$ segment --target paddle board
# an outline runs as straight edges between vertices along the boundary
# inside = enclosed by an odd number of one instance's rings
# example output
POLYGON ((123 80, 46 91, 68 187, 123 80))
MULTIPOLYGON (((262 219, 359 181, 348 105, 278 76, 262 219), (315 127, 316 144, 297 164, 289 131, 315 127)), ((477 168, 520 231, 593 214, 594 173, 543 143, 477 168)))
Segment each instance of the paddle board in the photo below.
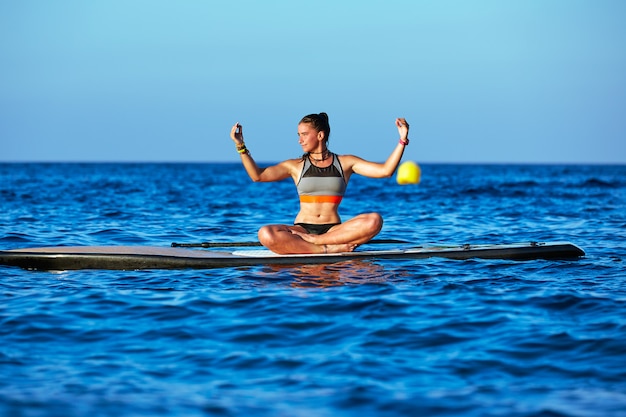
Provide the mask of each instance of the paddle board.
POLYGON ((319 254, 279 255, 264 249, 227 251, 200 249, 187 249, 171 247, 135 246, 90 246, 29 248, 0 251, 0 265, 15 266, 31 270, 66 270, 89 269, 124 270, 155 269, 185 269, 190 268, 203 269, 263 265, 329 264, 350 260, 418 259, 438 257, 462 260, 473 258, 515 260, 552 259, 573 259, 586 255, 582 249, 569 242, 532 242, 526 243, 489 245, 423 246, 384 250, 363 250, 361 246, 357 251, 334 254, 319 254))

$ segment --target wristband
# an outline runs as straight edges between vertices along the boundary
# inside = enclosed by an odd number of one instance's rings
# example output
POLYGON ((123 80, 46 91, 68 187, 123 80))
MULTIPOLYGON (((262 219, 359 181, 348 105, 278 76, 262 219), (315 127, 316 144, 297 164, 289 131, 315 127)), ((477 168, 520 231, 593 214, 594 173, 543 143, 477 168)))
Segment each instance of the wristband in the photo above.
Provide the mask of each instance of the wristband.
POLYGON ((408 138, 405 140, 400 139, 399 142, 401 144, 404 146, 407 146, 409 144, 409 140, 408 138))

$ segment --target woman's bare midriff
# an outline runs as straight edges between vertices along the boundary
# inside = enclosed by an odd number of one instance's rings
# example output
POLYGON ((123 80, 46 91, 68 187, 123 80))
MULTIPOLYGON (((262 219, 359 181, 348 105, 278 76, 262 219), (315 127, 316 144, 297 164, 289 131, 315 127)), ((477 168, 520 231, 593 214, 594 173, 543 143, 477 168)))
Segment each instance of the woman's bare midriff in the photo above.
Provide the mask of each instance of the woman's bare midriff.
POLYGON ((342 223, 337 211, 339 204, 332 203, 300 203, 300 210, 294 222, 295 223, 324 224, 342 223))

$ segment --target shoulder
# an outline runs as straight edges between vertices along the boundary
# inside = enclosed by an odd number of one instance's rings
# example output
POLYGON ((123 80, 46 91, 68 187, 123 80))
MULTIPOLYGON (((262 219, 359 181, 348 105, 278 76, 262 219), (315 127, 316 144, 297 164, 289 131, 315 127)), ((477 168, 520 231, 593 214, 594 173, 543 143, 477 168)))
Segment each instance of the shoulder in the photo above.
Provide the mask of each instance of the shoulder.
POLYGON ((357 164, 364 161, 363 159, 357 156, 353 155, 336 155, 338 158, 344 170, 347 169, 351 170, 355 164, 357 164))
POLYGON ((305 161, 301 158, 293 158, 295 159, 290 159, 280 162, 277 166, 289 172, 291 176, 296 177, 300 174, 300 171, 305 161))
POLYGON ((354 173, 368 177, 379 178, 385 176, 381 174, 381 170, 384 166, 383 164, 366 160, 357 156, 353 155, 342 155, 340 158, 344 171, 350 174, 354 173))
POLYGON ((294 167, 296 168, 302 166, 302 165, 304 161, 302 158, 293 158, 295 159, 291 159, 285 160, 278 164, 288 167, 294 167))

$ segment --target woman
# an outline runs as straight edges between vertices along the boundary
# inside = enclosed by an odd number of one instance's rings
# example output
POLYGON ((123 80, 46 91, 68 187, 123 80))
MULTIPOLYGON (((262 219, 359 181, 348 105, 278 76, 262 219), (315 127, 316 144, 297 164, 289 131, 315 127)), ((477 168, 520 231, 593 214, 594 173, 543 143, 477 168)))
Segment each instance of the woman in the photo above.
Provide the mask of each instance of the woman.
POLYGON ((235 143, 249 177, 256 182, 266 182, 279 181, 290 177, 294 180, 300 196, 300 210, 293 225, 268 225, 261 228, 258 233, 259 240, 265 247, 278 254, 336 253, 353 251, 358 245, 368 242, 381 231, 383 221, 379 213, 368 213, 362 214, 342 223, 338 213, 338 208, 345 191, 346 186, 353 173, 374 178, 390 177, 395 171, 409 142, 408 135, 409 125, 404 118, 399 118, 395 121, 400 137, 398 143, 385 163, 370 162, 353 155, 337 155, 329 151, 328 144, 330 129, 327 113, 306 115, 298 124, 299 143, 305 153, 301 158, 286 160, 276 165, 265 168, 259 168, 246 148, 241 124, 237 123, 231 129, 231 138, 235 143))

